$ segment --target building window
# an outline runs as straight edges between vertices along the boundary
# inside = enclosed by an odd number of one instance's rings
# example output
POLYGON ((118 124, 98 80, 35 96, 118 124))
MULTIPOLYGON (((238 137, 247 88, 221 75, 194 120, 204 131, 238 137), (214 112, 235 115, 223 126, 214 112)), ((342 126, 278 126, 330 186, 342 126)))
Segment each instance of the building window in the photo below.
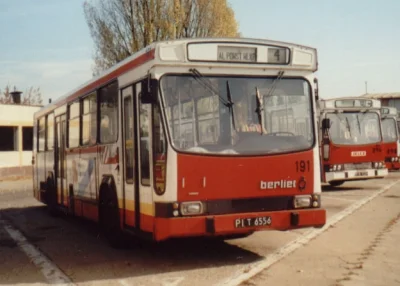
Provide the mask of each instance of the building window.
POLYGON ((97 102, 96 93, 93 93, 83 99, 82 104, 82 145, 92 145, 96 143, 97 139, 97 102))
POLYGON ((80 132, 79 134, 80 126, 80 122, 79 118, 80 112, 80 106, 79 102, 75 102, 69 106, 69 111, 68 132, 68 146, 69 148, 78 147, 79 145, 79 138, 80 132))
POLYGON ((18 127, 10 126, 1 126, 0 129, 0 139, 1 137, 0 144, 0 151, 18 151, 18 127))
POLYGON ((115 81, 99 90, 100 117, 100 143, 113 143, 117 141, 118 135, 118 83, 115 81))
POLYGON ((23 127, 22 130, 22 145, 23 151, 32 151, 33 149, 33 127, 23 127))

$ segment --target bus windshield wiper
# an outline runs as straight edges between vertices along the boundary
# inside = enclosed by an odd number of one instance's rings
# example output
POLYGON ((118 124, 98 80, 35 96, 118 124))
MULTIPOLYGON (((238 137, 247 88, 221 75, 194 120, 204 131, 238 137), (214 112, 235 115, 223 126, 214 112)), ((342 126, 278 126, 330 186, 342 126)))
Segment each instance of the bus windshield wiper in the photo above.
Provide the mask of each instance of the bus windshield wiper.
POLYGON ((360 135, 361 133, 361 128, 360 121, 358 115, 358 113, 356 116, 358 128, 359 130, 360 135))
POLYGON ((211 93, 217 96, 221 102, 222 103, 226 106, 227 106, 228 102, 222 97, 220 96, 218 91, 209 80, 210 79, 205 78, 197 69, 189 69, 189 70, 192 74, 193 78, 201 85, 211 93))
POLYGON ((219 92, 218 91, 209 80, 202 75, 197 69, 189 69, 190 73, 191 72, 194 79, 205 88, 213 94, 217 96, 223 105, 227 107, 229 111, 231 117, 233 129, 236 131, 234 116, 233 106, 234 104, 231 97, 231 93, 229 84, 228 80, 226 83, 227 93, 227 100, 220 96, 219 92))
POLYGON ((272 95, 276 88, 277 84, 282 78, 284 74, 284 71, 282 70, 278 72, 277 76, 273 81, 270 88, 266 94, 267 99, 268 98, 272 95))
POLYGON ((263 107, 263 100, 260 94, 258 87, 254 88, 256 89, 256 108, 255 112, 257 113, 258 120, 261 127, 261 136, 263 133, 264 127, 263 112, 264 108, 263 107))
POLYGON ((232 100, 230 88, 228 79, 226 82, 227 96, 227 101, 224 105, 229 108, 228 109, 231 116, 232 124, 234 130, 236 131, 234 115, 234 111, 233 106, 234 104, 232 100))
POLYGON ((349 120, 347 116, 345 117, 346 119, 347 126, 346 126, 349 132, 350 137, 352 137, 351 134, 351 130, 349 120))

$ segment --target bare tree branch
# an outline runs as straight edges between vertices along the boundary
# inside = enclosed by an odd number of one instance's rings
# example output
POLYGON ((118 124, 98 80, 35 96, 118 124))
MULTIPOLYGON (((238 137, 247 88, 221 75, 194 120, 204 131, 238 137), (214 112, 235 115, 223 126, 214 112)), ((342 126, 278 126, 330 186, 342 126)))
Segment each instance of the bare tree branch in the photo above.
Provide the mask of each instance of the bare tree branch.
POLYGON ((95 75, 117 63, 153 42, 158 41, 190 37, 238 37, 238 25, 233 11, 226 0, 95 0, 86 0, 83 6, 86 20, 95 46, 93 75, 95 75))

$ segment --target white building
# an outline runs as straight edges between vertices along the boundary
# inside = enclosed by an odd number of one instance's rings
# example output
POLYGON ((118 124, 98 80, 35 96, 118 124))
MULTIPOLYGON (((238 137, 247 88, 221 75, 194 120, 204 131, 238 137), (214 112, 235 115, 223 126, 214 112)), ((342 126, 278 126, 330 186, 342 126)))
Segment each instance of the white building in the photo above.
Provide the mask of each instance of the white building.
POLYGON ((32 172, 31 166, 33 139, 33 116, 35 112, 39 110, 42 106, 31 106, 19 104, 0 104, 0 181, 6 178, 13 177, 31 176, 32 172))
POLYGON ((399 115, 400 118, 400 92, 393 92, 391 93, 370 93, 361 95, 361 97, 369 98, 373 99, 377 99, 381 101, 382 106, 395 107, 397 108, 399 115))

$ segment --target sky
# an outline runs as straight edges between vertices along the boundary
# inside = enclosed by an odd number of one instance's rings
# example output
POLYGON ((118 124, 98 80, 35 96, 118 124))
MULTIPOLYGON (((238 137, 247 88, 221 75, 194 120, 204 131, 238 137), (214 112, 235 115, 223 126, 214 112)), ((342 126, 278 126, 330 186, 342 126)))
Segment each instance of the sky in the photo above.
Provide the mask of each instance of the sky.
MULTIPOLYGON (((362 95, 366 90, 366 81, 368 93, 393 92, 400 92, 400 23, 398 17, 400 9, 400 0, 336 0, 332 1, 310 0, 228 0, 235 13, 242 36, 291 42, 317 48, 319 63, 318 77, 321 98, 326 98, 362 95)), ((83 0, 0 0, 0 90, 9 84, 22 91, 30 87, 40 87, 45 104, 49 98, 55 100, 92 78, 94 45, 83 12, 83 0)))

